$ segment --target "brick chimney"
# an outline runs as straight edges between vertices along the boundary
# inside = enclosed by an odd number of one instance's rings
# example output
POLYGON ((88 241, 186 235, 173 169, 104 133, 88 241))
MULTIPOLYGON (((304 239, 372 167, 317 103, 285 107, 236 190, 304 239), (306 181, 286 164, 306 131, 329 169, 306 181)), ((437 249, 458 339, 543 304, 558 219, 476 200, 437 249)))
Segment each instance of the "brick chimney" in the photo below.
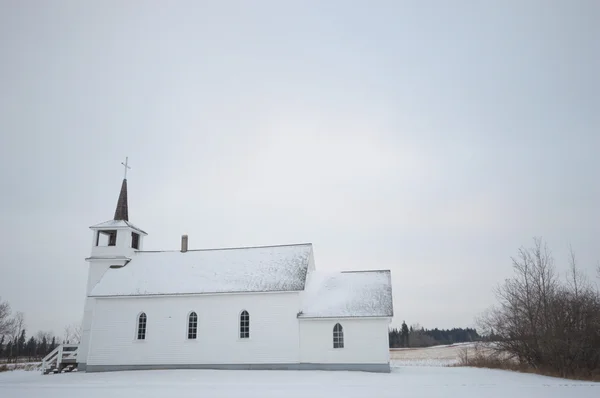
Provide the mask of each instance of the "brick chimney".
POLYGON ((181 252, 183 253, 188 251, 188 235, 182 235, 181 242, 181 252))

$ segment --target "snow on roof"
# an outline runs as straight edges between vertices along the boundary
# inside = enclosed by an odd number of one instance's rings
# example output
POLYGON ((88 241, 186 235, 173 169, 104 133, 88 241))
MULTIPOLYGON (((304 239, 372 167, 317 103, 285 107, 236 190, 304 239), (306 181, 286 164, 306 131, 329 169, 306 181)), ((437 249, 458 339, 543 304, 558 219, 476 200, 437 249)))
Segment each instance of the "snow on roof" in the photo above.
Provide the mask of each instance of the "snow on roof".
POLYGON ((307 284, 302 299, 302 310, 298 318, 358 317, 393 317, 393 310, 391 280, 391 274, 389 270, 382 271, 353 271, 335 273, 311 272, 307 278, 307 284))
POLYGON ((304 289, 309 262, 312 255, 312 244, 301 244, 297 245, 201 250, 154 252, 137 252, 129 263, 122 268, 108 269, 101 279, 91 292, 90 296, 126 296, 213 293, 292 291, 299 291, 304 289))
POLYGON ((130 222, 126 220, 108 220, 110 221, 102 222, 102 223, 91 226, 90 229, 96 229, 119 228, 126 228, 128 227, 136 230, 146 235, 148 234, 130 222))

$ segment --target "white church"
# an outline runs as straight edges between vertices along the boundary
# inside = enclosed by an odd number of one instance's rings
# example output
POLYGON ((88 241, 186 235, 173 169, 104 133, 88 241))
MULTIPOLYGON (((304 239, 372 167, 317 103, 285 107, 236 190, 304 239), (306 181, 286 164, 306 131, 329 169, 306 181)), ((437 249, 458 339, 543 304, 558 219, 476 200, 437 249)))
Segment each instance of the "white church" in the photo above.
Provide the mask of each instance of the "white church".
POLYGON ((187 235, 182 236, 180 250, 144 250, 145 231, 128 221, 127 182, 124 178, 113 219, 90 227, 93 232, 91 255, 86 260, 89 266, 81 341, 76 354, 77 369, 92 372, 146 369, 302 369, 389 372, 388 328, 393 314, 391 279, 390 270, 326 273, 316 270, 312 244, 302 244, 213 249, 189 249, 187 235))

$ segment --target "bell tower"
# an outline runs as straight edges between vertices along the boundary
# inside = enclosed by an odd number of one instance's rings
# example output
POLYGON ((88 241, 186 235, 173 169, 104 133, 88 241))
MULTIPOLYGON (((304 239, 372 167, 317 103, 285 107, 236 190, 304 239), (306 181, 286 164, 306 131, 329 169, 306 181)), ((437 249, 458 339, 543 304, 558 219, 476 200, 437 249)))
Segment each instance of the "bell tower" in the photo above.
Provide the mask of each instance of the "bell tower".
POLYGON ((128 206, 127 183, 128 157, 126 161, 122 163, 125 168, 125 173, 122 183, 113 219, 91 226, 93 234, 91 254, 86 260, 89 264, 81 340, 77 355, 78 369, 85 370, 89 345, 90 332, 95 302, 95 298, 90 297, 92 290, 109 268, 122 268, 134 257, 136 252, 143 249, 143 240, 147 233, 129 222, 128 206))
POLYGON ((131 223, 128 218, 127 179, 123 179, 122 185, 113 219, 90 227, 93 232, 93 237, 91 255, 87 260, 91 262, 98 260, 121 260, 132 257, 136 250, 142 250, 143 246, 143 239, 147 234, 142 230, 131 223))

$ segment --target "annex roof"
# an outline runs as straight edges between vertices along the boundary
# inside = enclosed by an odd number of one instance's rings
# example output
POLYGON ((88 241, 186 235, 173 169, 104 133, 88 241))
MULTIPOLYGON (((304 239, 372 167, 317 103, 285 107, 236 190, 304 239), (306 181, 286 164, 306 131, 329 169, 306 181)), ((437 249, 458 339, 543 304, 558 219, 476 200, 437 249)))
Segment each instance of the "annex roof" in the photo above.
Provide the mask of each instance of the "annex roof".
POLYGON ((300 318, 327 318, 350 317, 393 317, 393 306, 391 280, 391 274, 389 270, 381 271, 351 271, 332 273, 315 271, 308 274, 306 288, 302 297, 302 309, 298 316, 300 318))
POLYGON ((200 250, 151 252, 136 252, 131 261, 121 268, 109 268, 91 292, 91 297, 190 294, 254 292, 299 291, 304 289, 308 269, 312 254, 312 244, 200 250))

